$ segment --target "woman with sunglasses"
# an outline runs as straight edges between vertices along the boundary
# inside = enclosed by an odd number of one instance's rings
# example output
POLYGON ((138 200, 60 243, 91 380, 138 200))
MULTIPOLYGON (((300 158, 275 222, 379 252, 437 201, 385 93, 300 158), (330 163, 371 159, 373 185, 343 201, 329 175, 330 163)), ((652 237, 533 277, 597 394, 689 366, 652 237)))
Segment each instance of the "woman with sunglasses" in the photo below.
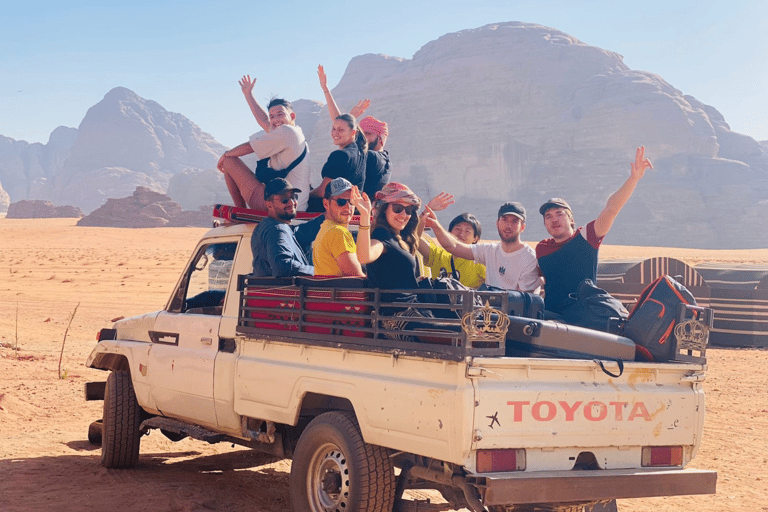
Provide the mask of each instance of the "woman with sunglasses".
MULTIPOLYGON (((372 223, 368 223, 372 207, 371 202, 367 195, 353 192, 351 200, 360 212, 360 223, 357 240, 357 255, 361 263, 367 264, 367 271, 371 286, 386 289, 418 289, 419 268, 416 258, 418 243, 417 229, 419 218, 417 213, 422 201, 407 186, 392 181, 376 194, 372 223)), ((409 300, 409 297, 400 297, 395 300, 409 300)))

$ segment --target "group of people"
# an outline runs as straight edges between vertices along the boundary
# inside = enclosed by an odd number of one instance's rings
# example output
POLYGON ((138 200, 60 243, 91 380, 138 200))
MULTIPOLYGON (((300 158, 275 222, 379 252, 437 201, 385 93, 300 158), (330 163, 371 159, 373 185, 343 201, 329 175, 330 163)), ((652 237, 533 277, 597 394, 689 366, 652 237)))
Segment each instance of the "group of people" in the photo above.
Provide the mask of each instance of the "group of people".
POLYGON ((276 277, 306 275, 367 277, 371 286, 386 289, 416 289, 424 275, 453 277, 468 287, 540 293, 543 287, 547 318, 557 319, 568 298, 584 279, 596 280, 599 246, 651 163, 644 155, 644 146, 637 149, 628 179, 609 199, 596 219, 577 229, 571 206, 562 198, 551 198, 538 208, 550 237, 538 243, 535 251, 520 239, 527 222, 526 208, 519 202, 506 202, 499 208, 497 218, 498 242, 479 242, 483 228, 475 216, 465 212, 453 219, 446 231, 434 214, 453 204, 453 196, 442 191, 421 210, 422 200, 403 183, 390 182, 391 173, 388 154, 383 148, 388 136, 388 125, 368 116, 358 124, 355 119, 370 105, 367 99, 361 102, 348 114, 340 114, 327 85, 322 66, 317 70, 333 121, 332 138, 339 149, 331 153, 321 173, 322 181, 316 188, 310 188, 306 144, 300 129, 295 126, 295 115, 285 100, 271 100, 267 116, 252 96, 253 81, 247 76, 239 82, 255 116, 264 131, 252 136, 249 142, 225 152, 219 163, 236 206, 267 210, 268 218, 260 223, 252 237, 255 275, 276 277), (298 210, 325 212, 314 220, 294 227, 290 225, 298 210), (238 158, 250 152, 267 161, 254 173, 238 158), (356 209, 360 216, 356 239, 348 227, 356 209), (433 231, 439 245, 423 234, 426 227, 433 231))
POLYGON ((368 99, 361 101, 347 114, 341 114, 329 89, 323 68, 319 65, 318 74, 333 124, 331 134, 333 142, 338 148, 330 154, 321 171, 321 181, 314 189, 310 185, 310 167, 307 142, 301 129, 296 123, 296 115, 290 103, 282 98, 272 98, 265 109, 254 99, 253 92, 255 82, 247 74, 239 82, 247 103, 262 131, 251 136, 249 141, 224 152, 216 166, 225 175, 225 181, 235 206, 263 210, 267 209, 267 202, 264 198, 265 188, 270 181, 277 178, 286 179, 298 187, 298 210, 303 211, 323 212, 324 192, 332 179, 343 177, 363 191, 372 196, 391 180, 391 166, 388 152, 384 149, 389 133, 387 123, 369 116, 357 121, 371 103, 368 99), (256 170, 251 170, 240 157, 254 153, 258 160, 256 170))

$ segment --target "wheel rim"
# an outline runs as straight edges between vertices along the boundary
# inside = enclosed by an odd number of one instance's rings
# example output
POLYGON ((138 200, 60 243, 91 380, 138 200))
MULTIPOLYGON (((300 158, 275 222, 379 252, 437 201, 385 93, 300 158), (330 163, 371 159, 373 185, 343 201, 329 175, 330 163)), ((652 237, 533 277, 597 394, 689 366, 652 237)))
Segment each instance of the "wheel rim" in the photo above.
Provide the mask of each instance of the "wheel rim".
POLYGON ((308 474, 309 499, 312 511, 341 512, 350 510, 349 504, 350 492, 349 480, 350 474, 347 456, 334 444, 325 444, 316 451, 310 463, 308 474))

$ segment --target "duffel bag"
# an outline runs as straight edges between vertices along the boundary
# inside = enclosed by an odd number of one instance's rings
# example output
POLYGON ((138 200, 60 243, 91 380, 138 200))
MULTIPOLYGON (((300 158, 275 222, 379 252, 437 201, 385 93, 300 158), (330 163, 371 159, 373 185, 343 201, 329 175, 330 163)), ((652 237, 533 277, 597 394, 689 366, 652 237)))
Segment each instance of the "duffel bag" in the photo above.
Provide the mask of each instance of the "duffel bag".
POLYGON ((695 298, 684 286, 669 276, 665 275, 656 279, 643 290, 624 325, 623 336, 632 339, 635 343, 649 352, 654 361, 662 362, 675 358, 674 350, 675 342, 673 331, 678 319, 679 305, 684 304, 696 306, 695 298))
POLYGON ((558 312, 566 323, 595 330, 617 334, 623 321, 628 317, 628 312, 621 302, 603 289, 596 286, 591 279, 586 279, 579 283, 576 293, 570 294, 568 299, 558 308, 558 312))

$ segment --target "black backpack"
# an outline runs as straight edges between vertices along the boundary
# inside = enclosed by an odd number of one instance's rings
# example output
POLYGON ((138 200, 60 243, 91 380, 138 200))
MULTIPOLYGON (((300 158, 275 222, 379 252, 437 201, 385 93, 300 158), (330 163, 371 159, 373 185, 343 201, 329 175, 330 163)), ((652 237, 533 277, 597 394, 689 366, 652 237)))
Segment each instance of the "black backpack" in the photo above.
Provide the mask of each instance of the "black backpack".
POLYGON ((610 333, 618 334, 624 321, 630 314, 620 301, 612 296, 605 290, 596 286, 591 279, 586 279, 579 284, 576 292, 569 295, 569 299, 560 307, 558 313, 562 316, 565 323, 610 333))
MULTIPOLYGON (((667 275, 658 278, 648 285, 640 295, 624 326, 623 335, 629 338, 649 352, 654 361, 662 362, 676 358, 675 350, 676 344, 674 329, 679 319, 681 304, 696 306, 696 302, 692 294, 683 285, 667 275)), ((693 312, 688 311, 683 315, 687 318, 695 316, 693 312)))

